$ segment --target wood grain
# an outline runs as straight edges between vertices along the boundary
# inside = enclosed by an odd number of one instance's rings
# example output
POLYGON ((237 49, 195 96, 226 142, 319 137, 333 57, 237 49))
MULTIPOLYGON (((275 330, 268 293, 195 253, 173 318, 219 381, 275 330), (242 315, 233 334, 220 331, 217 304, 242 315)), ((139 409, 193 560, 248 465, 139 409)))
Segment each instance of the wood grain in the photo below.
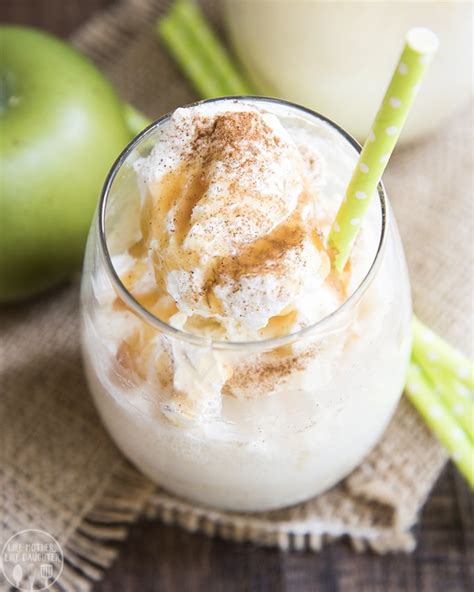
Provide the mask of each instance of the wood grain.
POLYGON ((474 584, 472 530, 473 512, 472 495, 450 465, 444 472, 423 511, 420 522, 416 529, 418 547, 412 555, 389 555, 381 557, 371 553, 356 554, 344 540, 327 546, 319 553, 284 553, 280 551, 208 538, 203 535, 190 535, 175 527, 144 521, 132 526, 128 540, 121 546, 120 557, 107 573, 103 581, 95 586, 95 592, 169 592, 181 591, 204 592, 403 592, 472 592, 474 584))
MULTIPOLYGON (((93 592, 355 592, 472 592, 474 588, 474 505, 472 493, 450 465, 444 472, 425 506, 416 529, 418 547, 412 555, 392 555, 381 557, 370 553, 358 555, 343 541, 327 546, 319 554, 305 553, 286 554, 278 550, 225 542, 200 535, 191 535, 179 529, 156 522, 140 522, 131 527, 129 537, 120 547, 120 556, 101 582, 95 585, 93 592)), ((0 0, 0 21, 35 26, 65 37, 95 12, 111 4, 114 0, 0 0)))

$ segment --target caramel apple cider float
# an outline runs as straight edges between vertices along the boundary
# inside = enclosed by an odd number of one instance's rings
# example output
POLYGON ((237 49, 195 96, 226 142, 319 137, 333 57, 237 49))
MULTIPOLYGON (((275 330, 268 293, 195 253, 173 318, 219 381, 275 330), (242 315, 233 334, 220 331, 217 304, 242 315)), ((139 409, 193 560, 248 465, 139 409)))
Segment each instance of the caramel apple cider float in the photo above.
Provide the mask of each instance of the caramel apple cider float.
POLYGON ((291 505, 326 490, 350 472, 377 442, 393 413, 402 391, 410 346, 411 298, 403 253, 393 218, 382 187, 371 205, 343 273, 333 271, 326 240, 358 156, 357 146, 340 128, 314 113, 281 101, 254 98, 213 100, 178 109, 143 132, 122 154, 108 178, 88 244, 82 290, 83 350, 90 389, 108 431, 126 456, 149 477, 173 493, 201 504, 238 511, 259 511, 291 505))

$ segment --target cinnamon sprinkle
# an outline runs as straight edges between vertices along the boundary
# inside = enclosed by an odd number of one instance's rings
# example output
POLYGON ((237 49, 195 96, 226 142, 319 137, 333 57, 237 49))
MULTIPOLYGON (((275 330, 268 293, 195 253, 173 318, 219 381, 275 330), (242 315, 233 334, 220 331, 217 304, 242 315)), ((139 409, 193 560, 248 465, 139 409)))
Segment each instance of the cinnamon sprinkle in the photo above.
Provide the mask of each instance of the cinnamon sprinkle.
MULTIPOLYGON (((279 276, 286 274, 288 264, 285 258, 288 252, 300 253, 308 239, 322 256, 329 282, 345 297, 350 271, 341 278, 330 273, 330 257, 323 238, 313 219, 303 219, 303 209, 314 198, 305 188, 301 191, 295 208, 288 216, 284 217, 286 204, 268 198, 269 207, 276 208, 282 221, 267 232, 254 237, 248 228, 265 228, 268 224, 267 216, 257 209, 250 214, 235 201, 242 189, 239 173, 251 166, 257 180, 245 188, 246 196, 258 201, 263 199, 258 186, 258 176, 266 175, 265 162, 259 163, 261 151, 282 151, 282 142, 257 111, 224 112, 214 117, 194 116, 195 133, 186 149, 186 156, 179 167, 166 173, 159 183, 150 188, 141 212, 142 239, 130 249, 130 254, 137 258, 137 267, 151 254, 158 290, 142 296, 140 302, 160 318, 163 313, 168 319, 177 309, 175 303, 164 313, 155 304, 165 294, 168 273, 177 270, 186 271, 192 279, 194 269, 201 268, 204 272, 202 282, 190 282, 188 298, 195 303, 205 302, 210 312, 216 315, 224 315, 224 304, 214 292, 217 286, 231 282, 238 290, 239 280, 269 273, 279 276), (216 166, 221 167, 218 173, 228 180, 229 192, 211 213, 223 223, 220 231, 231 247, 231 252, 211 255, 204 265, 200 259, 202 254, 189 247, 188 241, 199 207, 216 175, 216 166)), ((253 397, 256 393, 271 392, 295 371, 304 370, 309 360, 317 354, 314 347, 295 354, 290 345, 258 356, 250 362, 238 366, 224 386, 222 393, 230 395, 246 390, 253 397)), ((143 359, 149 349, 149 335, 122 342, 117 355, 119 364, 136 376, 143 377, 143 359)), ((296 319, 296 311, 291 310, 271 318, 263 333, 274 337, 289 333, 296 319)), ((156 364, 162 388, 173 391, 173 362, 165 356, 156 364)), ((184 406, 186 396, 175 392, 175 396, 184 406)), ((133 294, 133 280, 124 282, 133 294)), ((203 323, 218 323, 217 319, 202 319, 203 323)))

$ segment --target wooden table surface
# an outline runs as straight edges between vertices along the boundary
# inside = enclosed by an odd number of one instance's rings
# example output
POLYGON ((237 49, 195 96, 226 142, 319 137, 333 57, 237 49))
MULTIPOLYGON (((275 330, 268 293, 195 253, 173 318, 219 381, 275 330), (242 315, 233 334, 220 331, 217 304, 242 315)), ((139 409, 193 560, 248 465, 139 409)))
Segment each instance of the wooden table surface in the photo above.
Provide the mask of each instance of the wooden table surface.
MULTIPOLYGON (((230 543, 200 535, 191 535, 175 527, 166 526, 158 522, 141 521, 132 527, 128 539, 121 545, 119 558, 106 574, 103 580, 94 586, 94 592, 282 592, 474 592, 474 502, 466 485, 450 465, 443 473, 422 512, 416 531, 418 546, 412 555, 392 555, 381 557, 370 553, 358 555, 344 541, 328 545, 319 553, 285 553, 278 550, 230 543)), ((36 26, 65 37, 96 11, 110 4, 115 0, 0 0, 0 21, 36 26)))

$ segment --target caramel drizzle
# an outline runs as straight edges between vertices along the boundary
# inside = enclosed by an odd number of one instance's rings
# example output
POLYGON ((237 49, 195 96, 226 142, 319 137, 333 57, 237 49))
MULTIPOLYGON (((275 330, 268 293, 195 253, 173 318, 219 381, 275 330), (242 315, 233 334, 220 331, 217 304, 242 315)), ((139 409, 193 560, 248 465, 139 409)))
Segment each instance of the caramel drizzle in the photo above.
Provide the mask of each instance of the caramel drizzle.
MULTIPOLYGON (((197 255, 186 250, 183 245, 190 228, 193 210, 208 189, 206 169, 196 163, 188 162, 175 171, 170 171, 147 195, 142 208, 140 220, 142 239, 130 248, 130 254, 138 259, 135 267, 122 278, 127 289, 133 293, 133 285, 146 270, 144 259, 151 254, 158 288, 152 292, 136 296, 142 306, 166 322, 177 312, 176 306, 161 307, 156 304, 166 293, 166 277, 169 272, 180 269, 190 271, 198 264, 197 255), (167 228, 169 213, 173 209, 173 233, 167 228), (159 246, 150 252, 150 242, 154 238, 159 246), (160 253, 166 253, 166 257, 160 257, 160 253)), ((300 195, 297 207, 288 219, 276 227, 268 234, 241 248, 238 254, 214 258, 207 267, 202 296, 214 314, 222 314, 223 306, 214 291, 224 277, 237 281, 243 277, 257 276, 266 270, 277 271, 281 260, 287 250, 298 247, 308 236, 318 251, 325 255, 322 265, 327 265, 328 280, 341 295, 345 298, 350 274, 347 268, 342 276, 332 269, 330 255, 320 232, 317 228, 309 228, 301 218, 302 209, 312 197, 304 190, 300 195)), ((284 335, 291 324, 289 320, 283 322, 270 320, 269 324, 274 330, 268 329, 272 336, 284 335), (278 325, 281 331, 275 331, 278 325)))

